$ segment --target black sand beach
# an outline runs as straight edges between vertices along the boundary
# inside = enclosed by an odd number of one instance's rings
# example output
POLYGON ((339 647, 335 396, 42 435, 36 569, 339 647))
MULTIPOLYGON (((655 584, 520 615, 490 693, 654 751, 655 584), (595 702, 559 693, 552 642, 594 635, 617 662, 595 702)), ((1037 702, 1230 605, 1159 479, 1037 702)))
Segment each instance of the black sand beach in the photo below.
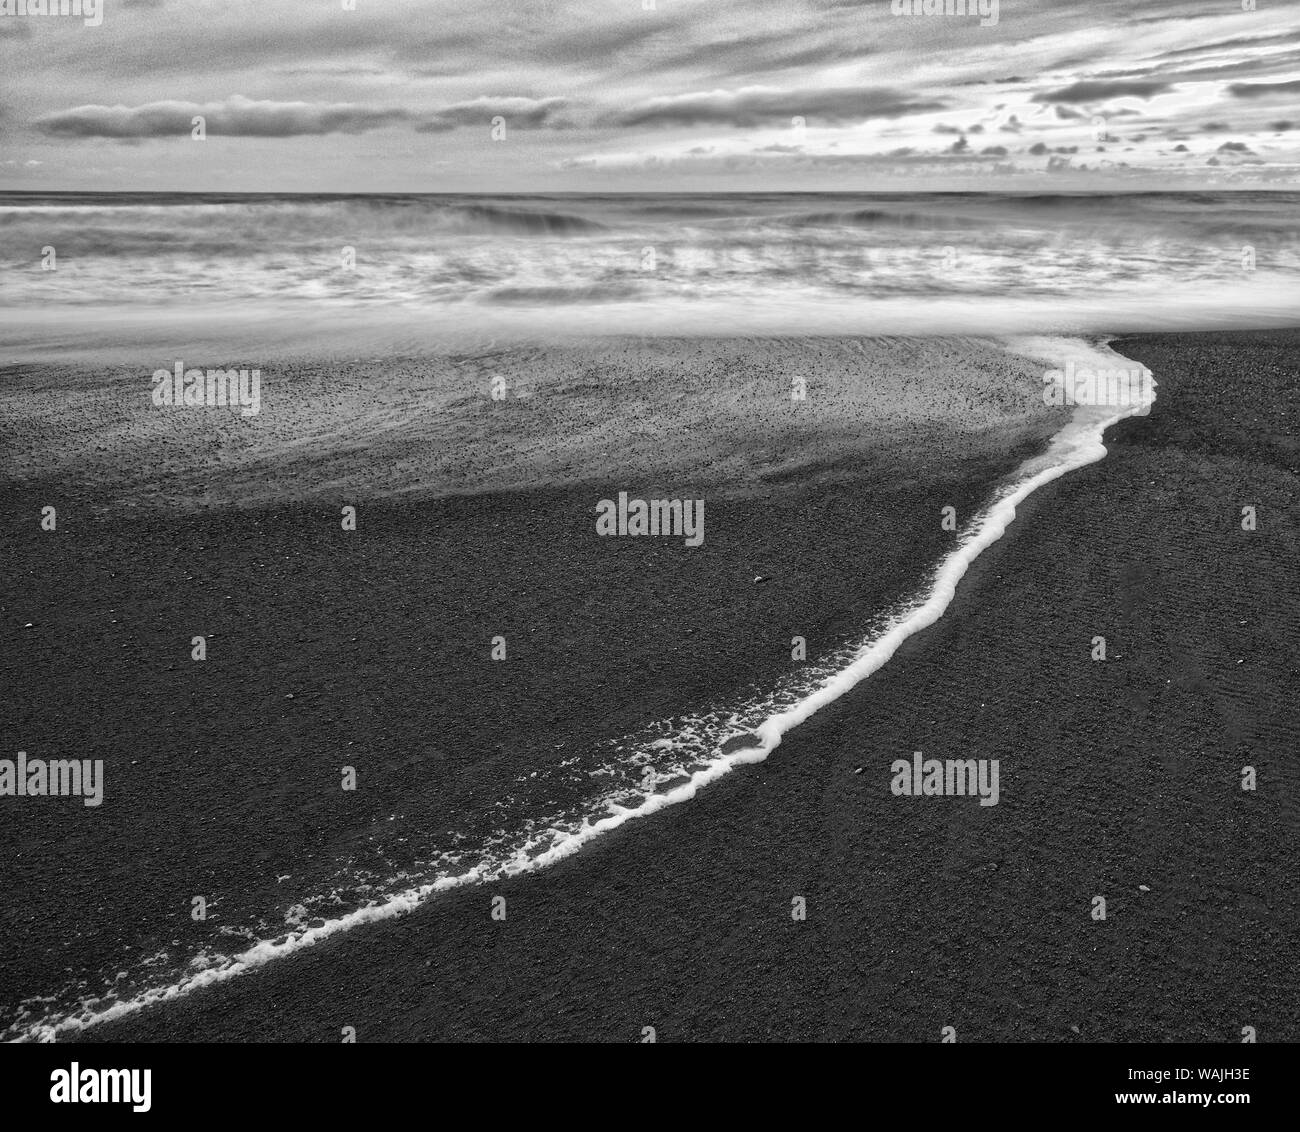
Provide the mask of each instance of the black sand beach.
POLYGON ((979 343, 640 341, 451 359, 267 367, 262 412, 250 420, 222 409, 169 415, 151 406, 139 371, 16 367, 3 394, 14 477, 5 493, 17 584, 2 602, 10 619, 5 729, 31 757, 103 759, 105 804, 89 810, 74 799, 10 799, 14 878, 0 911, 10 948, 3 981, 7 1020, 20 1002, 85 979, 82 995, 170 982, 168 973, 199 949, 227 955, 385 895, 368 884, 427 874, 434 853, 473 851, 487 837, 591 792, 598 745, 679 713, 740 699, 792 669, 791 636, 804 636, 812 659, 861 634, 872 617, 915 589, 955 536, 939 526, 941 506, 971 516, 997 478, 1039 448, 1064 417, 1043 407, 1033 366, 979 343), (617 492, 706 498, 705 542, 594 538, 594 503, 617 492), (961 377, 926 390, 917 376, 929 365, 961 377), (787 367, 810 381, 809 400, 792 404, 787 367), (511 397, 494 403, 487 394, 492 375, 507 376, 511 397), (358 505, 357 531, 340 530, 339 504, 358 505), (43 532, 35 518, 57 504, 58 529, 43 532), (357 768, 358 790, 340 790, 341 767, 357 768), (191 661, 193 635, 206 636, 207 660, 191 661), (204 922, 190 916, 196 894, 210 904, 204 922), (498 633, 508 641, 504 664, 490 657, 498 633))
MULTIPOLYGON (((1038 490, 1003 539, 978 559, 945 616, 864 683, 788 735, 768 762, 737 770, 690 802, 624 826, 546 872, 442 895, 402 920, 360 928, 225 984, 84 1032, 87 1040, 335 1040, 350 1025, 360 1040, 643 1040, 775 1040, 936 1041, 948 1025, 965 1041, 1234 1041, 1250 1025, 1264 1042, 1300 1038, 1296 876, 1297 604, 1300 369, 1295 332, 1133 336, 1112 345, 1153 370, 1160 385, 1153 412, 1109 430, 1107 458, 1038 490), (917 749, 932 757, 1001 759, 1001 803, 893 797, 888 767, 917 749), (1240 529, 1245 504, 1258 507, 1258 530, 1240 529), (1109 659, 1091 660, 1093 636, 1107 637, 1109 659), (1258 789, 1240 789, 1244 765, 1257 769, 1258 789), (807 899, 807 921, 790 918, 795 896, 807 899), (506 897, 506 920, 489 916, 495 895, 506 897), (1096 895, 1107 899, 1105 922, 1090 917, 1096 895)), ((874 480, 830 460, 825 478, 792 473, 790 489, 718 501, 716 529, 737 532, 692 561, 643 543, 623 542, 598 567, 613 606, 573 627, 589 577, 554 569, 555 553, 589 521, 563 489, 494 495, 490 521, 510 524, 519 548, 503 569, 489 540, 412 557, 410 544, 476 526, 454 521, 484 497, 375 504, 348 559, 321 549, 337 523, 317 500, 234 524, 224 507, 175 523, 142 515, 84 552, 26 549, 29 587, 6 598, 9 614, 37 609, 64 619, 57 642, 23 646, 8 679, 43 672, 42 691, 15 700, 7 729, 31 748, 66 745, 120 759, 120 735, 139 751, 139 778, 115 781, 128 805, 93 848, 99 860, 131 860, 137 921, 187 932, 190 893, 271 887, 345 824, 366 852, 365 824, 334 795, 301 786, 309 767, 333 779, 350 743, 367 745, 384 787, 357 798, 374 824, 427 780, 429 760, 446 757, 460 796, 502 785, 493 763, 457 758, 539 733, 573 744, 768 677, 788 655, 789 625, 816 624, 809 639, 849 634, 940 552, 938 507, 974 508, 991 480, 1042 441, 1045 422, 1024 423, 903 476, 904 447, 889 450, 874 480), (267 805, 187 810, 184 781, 153 793, 153 758, 181 732, 220 738, 185 764, 205 798, 268 792, 267 805), (495 671, 447 622, 489 637, 506 611, 527 609, 540 646, 519 633, 524 667, 495 671), (176 644, 175 687, 161 686, 157 652, 183 614, 209 628, 220 694, 187 661, 189 629, 176 644), (172 854, 189 822, 230 851, 207 877, 176 869, 172 854), (120 640, 101 588, 103 569, 126 576, 120 608, 151 615, 120 640), (532 593, 544 574, 568 593, 568 610, 532 593), (194 576, 195 548, 221 545, 209 574, 194 576), (270 672, 249 666, 252 643, 280 659, 270 672), (240 660, 219 658, 222 636, 241 639, 240 660), (749 570, 772 573, 768 587, 736 584, 749 570), (127 657, 104 686, 110 649, 127 657), (738 645, 771 637, 771 657, 738 645), (644 573, 662 571, 649 608, 644 573)), ((19 844, 42 863, 18 863, 4 985, 36 990, 58 965, 23 941, 92 909, 123 919, 83 856, 48 869, 67 811, 47 810, 19 844)), ((6 491, 25 523, 48 498, 48 482, 6 491)), ((439 815, 411 801, 404 818, 415 828, 439 815)))

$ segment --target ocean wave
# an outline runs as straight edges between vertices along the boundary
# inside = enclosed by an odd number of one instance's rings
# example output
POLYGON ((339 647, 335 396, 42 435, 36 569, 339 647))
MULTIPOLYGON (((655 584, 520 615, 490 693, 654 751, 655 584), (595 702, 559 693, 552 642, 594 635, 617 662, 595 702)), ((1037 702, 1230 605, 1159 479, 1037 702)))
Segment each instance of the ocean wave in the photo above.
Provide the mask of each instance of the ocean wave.
POLYGON ((999 301, 1055 294, 1087 300, 1142 279, 1168 294, 1203 280, 1242 283, 1243 255, 1255 254, 1261 271, 1300 276, 1300 246, 1295 233, 1296 194, 1241 194, 1208 210, 1176 195, 938 194, 913 196, 831 194, 472 197, 450 195, 302 196, 138 194, 47 196, 0 193, 0 304, 14 309, 113 302, 125 304, 284 300, 507 305, 607 305, 611 297, 644 302, 709 300, 743 290, 759 302, 795 297, 793 291, 894 295, 980 293, 999 301), (57 252, 57 270, 43 258, 46 247, 57 252))
POLYGON ((872 208, 858 208, 842 211, 812 212, 791 214, 780 217, 779 221, 793 228, 812 227, 863 228, 868 229, 885 227, 907 229, 950 230, 985 228, 988 221, 941 212, 893 211, 872 208))
POLYGON ((563 236, 607 231, 607 226, 597 221, 566 213, 507 208, 500 206, 468 204, 452 207, 463 218, 468 226, 478 225, 483 231, 528 235, 563 236))

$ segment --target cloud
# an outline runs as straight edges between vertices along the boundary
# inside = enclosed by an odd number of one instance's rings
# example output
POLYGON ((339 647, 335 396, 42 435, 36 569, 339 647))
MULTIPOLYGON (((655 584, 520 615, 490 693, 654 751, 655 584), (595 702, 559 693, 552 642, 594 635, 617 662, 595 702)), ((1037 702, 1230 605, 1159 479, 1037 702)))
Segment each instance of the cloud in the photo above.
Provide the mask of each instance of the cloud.
POLYGON ((560 97, 537 99, 522 97, 483 96, 476 99, 452 104, 439 109, 416 126, 417 132, 440 132, 468 125, 490 125, 495 117, 502 116, 508 126, 523 129, 536 129, 544 126, 559 127, 571 124, 553 117, 556 112, 568 104, 568 100, 560 97))
POLYGON ((285 137, 339 133, 358 133, 405 120, 409 113, 399 109, 367 107, 348 103, 325 104, 321 103, 258 101, 234 95, 222 102, 204 103, 161 101, 134 107, 123 106, 85 105, 45 116, 34 122, 37 129, 50 136, 68 138, 107 138, 128 139, 190 136, 192 117, 204 116, 208 133, 217 136, 285 137))
POLYGON ((1084 80, 1052 91, 1044 92, 1034 96, 1033 101, 1042 103, 1049 102, 1081 103, 1102 101, 1119 97, 1133 97, 1148 98, 1168 90, 1171 85, 1167 82, 1144 80, 1084 80))
POLYGON ((1254 98, 1272 95, 1289 95, 1300 91, 1300 80, 1290 80, 1273 83, 1234 83, 1229 85, 1228 90, 1231 95, 1238 98, 1254 98))
MULTIPOLYGON (((570 157, 675 154, 702 145, 681 167, 701 190, 714 184, 698 170, 747 170, 745 185, 782 188, 789 170, 855 170, 856 164, 818 164, 815 155, 911 148, 915 161, 879 157, 879 163, 925 169, 979 163, 1039 173, 1067 140, 1089 161, 1094 147, 1083 127, 1100 115, 1157 175, 1174 166, 1200 166, 1220 142, 1238 137, 1269 159, 1294 169, 1300 119, 1292 110, 1300 80, 1300 14, 1238 14, 1236 0, 1193 24, 1184 0, 1092 0, 1034 0, 975 45, 971 20, 894 18, 884 0, 712 0, 708 3, 598 4, 577 0, 501 6, 498 0, 460 0, 452 23, 428 19, 428 0, 361 0, 350 13, 337 4, 196 3, 192 0, 108 0, 114 16, 96 34, 69 34, 64 21, 0 20, 1 44, 10 112, 0 118, 0 148, 8 158, 63 152, 51 182, 119 188, 160 176, 169 186, 213 179, 208 163, 219 160, 221 184, 244 188, 426 185, 433 142, 450 190, 590 188, 564 164, 570 157), (188 139, 197 114, 205 116, 209 134, 230 142, 162 173, 155 169, 156 138, 188 139), (481 144, 496 117, 527 145, 512 151, 481 144), (113 164, 93 170, 75 155, 104 145, 111 138, 113 164), (1021 155, 1040 139, 1047 149, 1031 159, 1021 155), (788 131, 799 118, 808 126, 806 139, 788 131), (1197 156, 1167 150, 1184 139, 1197 156), (1127 134, 1142 127, 1152 147, 1127 134)), ((641 188, 643 179, 611 173, 610 188, 641 188)), ((1218 153, 1224 167, 1240 165, 1248 154, 1218 153)))
POLYGON ((1245 47, 1255 50, 1273 44, 1294 44, 1294 35, 1291 31, 1265 36, 1243 36, 1211 42, 1204 42, 1194 46, 1175 50, 1171 50, 1163 52, 1164 58, 1173 58, 1189 55, 1216 55, 1230 48, 1245 47))
POLYGON ((619 126, 652 126, 729 125, 742 128, 789 123, 793 118, 802 117, 809 123, 833 125, 873 118, 895 118, 911 113, 942 109, 944 103, 931 99, 914 98, 895 91, 877 88, 839 87, 789 91, 763 87, 749 87, 733 91, 721 90, 651 98, 607 117, 604 123, 619 126))

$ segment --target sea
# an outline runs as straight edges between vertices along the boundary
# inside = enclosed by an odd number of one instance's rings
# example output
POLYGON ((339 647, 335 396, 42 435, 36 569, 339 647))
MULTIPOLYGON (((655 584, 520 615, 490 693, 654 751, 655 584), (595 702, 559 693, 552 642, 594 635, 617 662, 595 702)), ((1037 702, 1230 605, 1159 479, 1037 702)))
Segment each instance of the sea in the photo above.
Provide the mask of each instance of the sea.
POLYGON ((476 196, 433 194, 337 195, 5 192, 0 194, 0 337, 12 357, 92 350, 105 359, 174 333, 170 324, 180 319, 191 337, 226 335, 254 352, 265 342, 312 350, 413 349, 454 334, 487 341, 558 334, 812 334, 1086 332, 1280 325, 1295 310, 1300 192, 817 194, 813 193, 476 196))

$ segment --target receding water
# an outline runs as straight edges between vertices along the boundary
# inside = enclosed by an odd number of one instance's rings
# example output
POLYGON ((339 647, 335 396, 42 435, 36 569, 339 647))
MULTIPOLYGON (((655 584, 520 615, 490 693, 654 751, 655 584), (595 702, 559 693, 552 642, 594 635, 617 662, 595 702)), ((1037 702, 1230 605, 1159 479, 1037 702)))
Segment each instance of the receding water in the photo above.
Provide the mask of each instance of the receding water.
POLYGON ((1218 325, 1267 323, 1295 305, 1300 256, 1295 226, 1300 193, 1215 193, 1110 194, 766 194, 480 197, 433 195, 0 194, 0 302, 8 329, 66 308, 144 309, 295 308, 300 312, 354 308, 432 315, 434 328, 469 322, 492 328, 566 325, 581 330, 719 332, 719 318, 737 333, 868 332, 881 328, 851 323, 872 310, 894 331, 979 329, 989 317, 1000 332, 1049 329, 1040 313, 1112 312, 1105 330, 1182 325, 1188 305, 1223 315, 1218 325), (1008 314, 1025 311, 1021 326, 1008 314))

